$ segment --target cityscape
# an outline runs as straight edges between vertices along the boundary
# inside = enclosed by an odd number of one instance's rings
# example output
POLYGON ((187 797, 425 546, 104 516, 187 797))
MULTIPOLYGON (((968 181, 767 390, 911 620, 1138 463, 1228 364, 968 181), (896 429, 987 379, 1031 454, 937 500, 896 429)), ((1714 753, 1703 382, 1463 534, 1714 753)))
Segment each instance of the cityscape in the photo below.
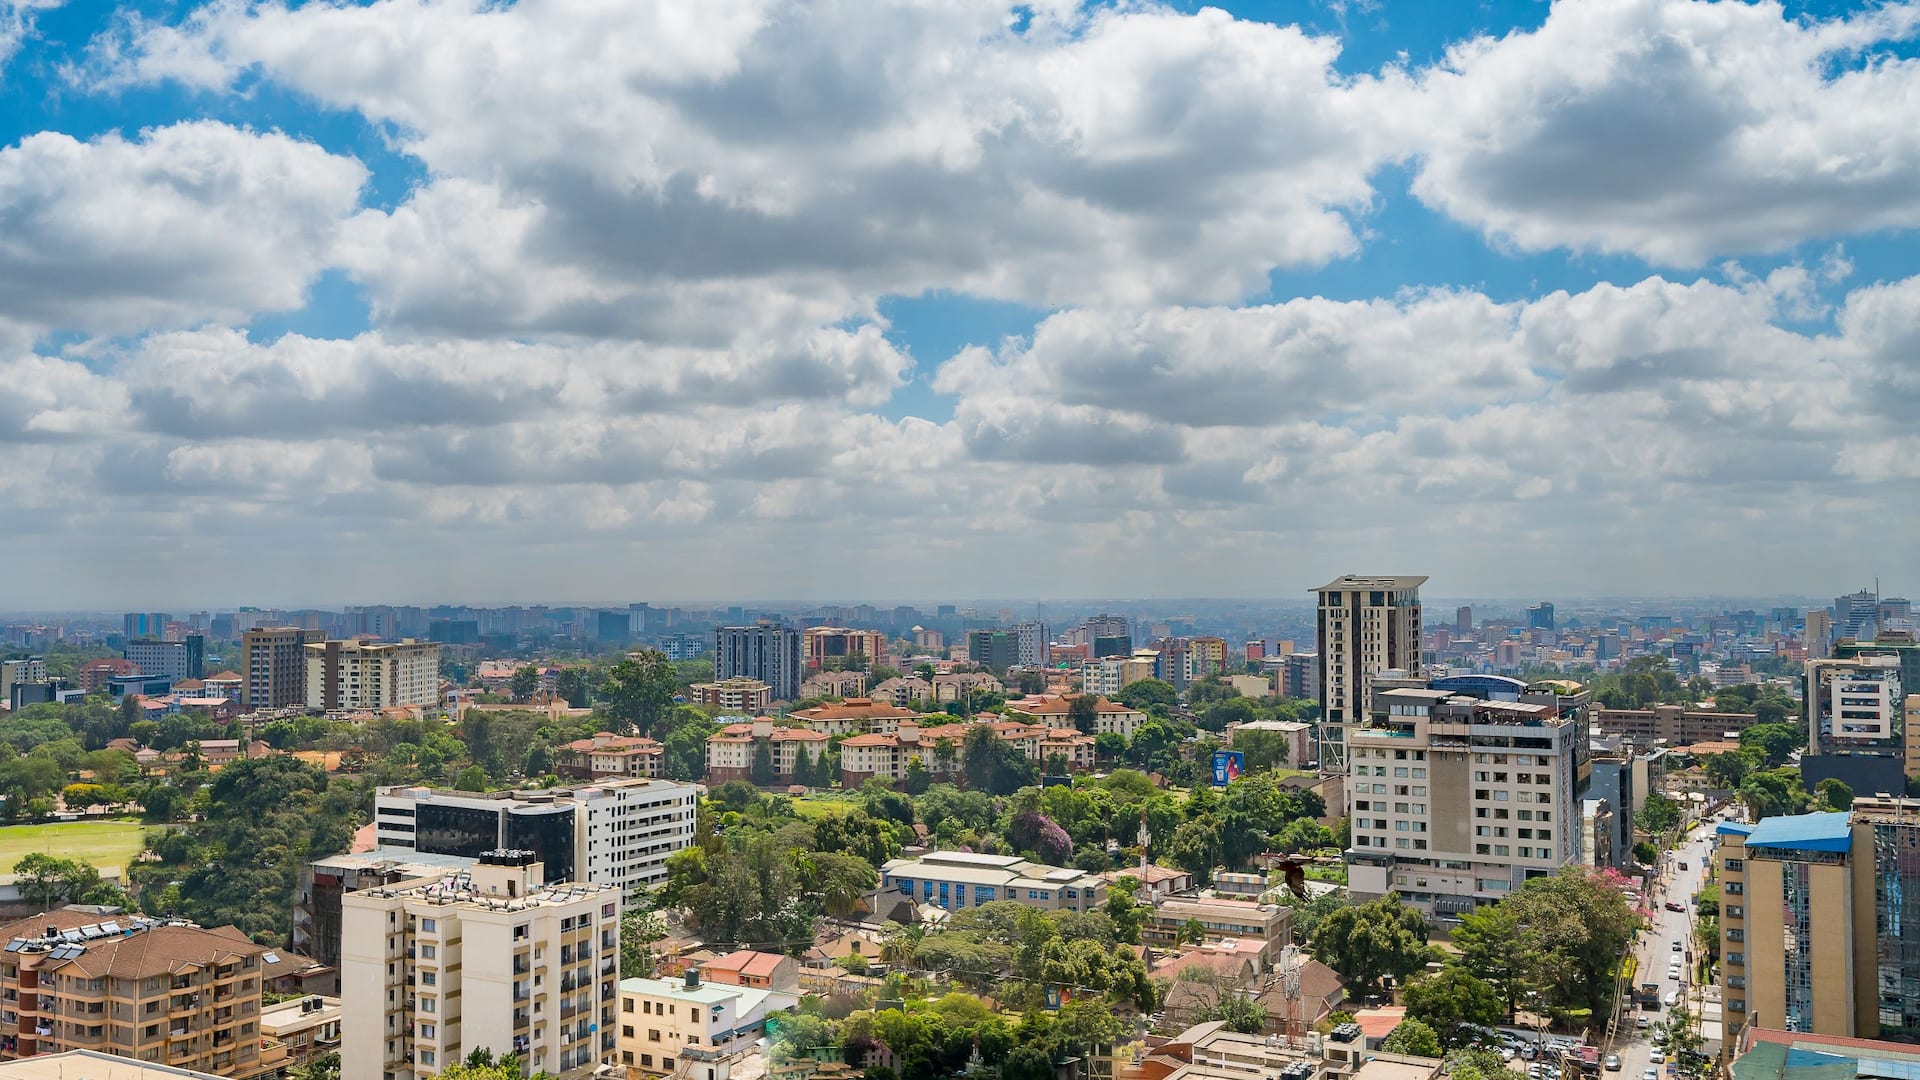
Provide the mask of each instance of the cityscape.
POLYGON ((4 0, 0 8, 0 865, 0 1080, 1920 1080, 1920 124, 1919 0, 4 0))

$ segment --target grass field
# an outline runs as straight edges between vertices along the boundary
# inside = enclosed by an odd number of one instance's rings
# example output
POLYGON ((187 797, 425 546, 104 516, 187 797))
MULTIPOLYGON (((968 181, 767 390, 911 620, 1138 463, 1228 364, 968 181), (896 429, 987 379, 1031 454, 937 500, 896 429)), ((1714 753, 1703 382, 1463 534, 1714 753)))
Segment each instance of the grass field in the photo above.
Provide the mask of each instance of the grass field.
POLYGON ((143 847, 145 836, 152 827, 131 821, 98 821, 0 827, 0 873, 11 872, 14 863, 23 855, 33 852, 42 852, 68 858, 81 858, 98 867, 125 867, 143 847))

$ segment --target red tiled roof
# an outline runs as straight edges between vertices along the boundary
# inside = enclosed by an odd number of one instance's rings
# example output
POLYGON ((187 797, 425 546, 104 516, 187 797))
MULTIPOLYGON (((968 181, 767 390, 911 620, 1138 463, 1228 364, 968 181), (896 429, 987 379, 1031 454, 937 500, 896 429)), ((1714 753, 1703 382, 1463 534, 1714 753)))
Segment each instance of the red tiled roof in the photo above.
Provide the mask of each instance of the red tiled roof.
POLYGON ((704 966, 708 972, 723 971, 762 977, 771 977, 782 960, 787 959, 783 955, 749 950, 742 950, 722 956, 707 962, 704 966))

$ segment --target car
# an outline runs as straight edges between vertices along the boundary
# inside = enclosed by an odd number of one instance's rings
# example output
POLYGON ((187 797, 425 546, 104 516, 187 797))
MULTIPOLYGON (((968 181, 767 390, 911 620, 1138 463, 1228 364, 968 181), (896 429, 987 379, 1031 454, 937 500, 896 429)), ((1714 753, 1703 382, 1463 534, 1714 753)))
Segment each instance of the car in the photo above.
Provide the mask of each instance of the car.
POLYGON ((1610 1054, 1605 1058, 1604 1067, 1607 1071, 1620 1071, 1622 1068, 1621 1058, 1616 1054, 1610 1054))
POLYGON ((1655 1064, 1663 1064, 1666 1059, 1664 1052, 1660 1049, 1654 1049, 1649 1056, 1649 1061, 1655 1064))
POLYGON ((1681 970, 1677 967, 1670 967, 1667 972, 1667 979, 1677 981, 1681 980, 1681 970))
POLYGON ((1687 862, 1681 861, 1678 865, 1679 870, 1684 871, 1688 870, 1689 866, 1687 862))
POLYGON ((1676 912, 1685 912, 1686 909, 1684 905, 1676 901, 1669 900, 1664 903, 1664 908, 1669 911, 1676 912))
POLYGON ((1659 1080, 1659 1070, 1655 1068, 1649 1067, 1642 1072, 1642 1080, 1659 1080))
POLYGON ((1652 1025, 1650 1020, 1646 1015, 1642 1015, 1637 1018, 1636 1025, 1638 1029, 1643 1031, 1648 1029, 1652 1025))
POLYGON ((1516 1054, 1514 1049, 1510 1046, 1502 1046, 1499 1052, 1501 1059, 1505 1062, 1512 1062, 1515 1058, 1516 1054))
POLYGON ((1671 945, 1671 951, 1676 953, 1683 952, 1683 942, 1679 940, 1675 940, 1671 945))
POLYGON ((1532 1045, 1526 1045, 1520 1048, 1520 1053, 1523 1058, 1529 1061, 1534 1060, 1538 1055, 1538 1051, 1536 1047, 1532 1045))

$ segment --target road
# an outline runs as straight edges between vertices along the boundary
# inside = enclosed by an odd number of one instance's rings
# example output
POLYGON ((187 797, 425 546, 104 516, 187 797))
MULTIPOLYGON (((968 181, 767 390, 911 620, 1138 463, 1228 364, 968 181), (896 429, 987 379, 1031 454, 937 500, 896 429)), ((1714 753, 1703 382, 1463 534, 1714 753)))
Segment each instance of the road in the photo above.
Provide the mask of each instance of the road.
MULTIPOLYGON (((1693 936, 1694 897, 1707 882, 1716 822, 1711 817, 1691 830, 1678 849, 1664 854, 1665 865, 1646 902, 1654 913, 1648 929, 1641 932, 1633 948, 1639 961, 1634 983, 1659 982, 1663 995, 1679 987, 1686 995, 1689 1008, 1700 1021, 1704 1041, 1702 1050, 1711 1056, 1717 1049, 1720 1035, 1718 990, 1693 984, 1692 977, 1697 956, 1693 936), (1665 977, 1673 958, 1684 957, 1680 982, 1665 977), (1663 904, 1672 899, 1686 908, 1681 912, 1668 911, 1663 904), (1683 951, 1675 953, 1672 943, 1679 941, 1683 951)), ((1653 1022, 1665 1022, 1670 1010, 1663 1005, 1657 1012, 1630 1006, 1622 1013, 1621 1029, 1612 1049, 1622 1058, 1621 1080, 1640 1080, 1653 1049, 1647 1032, 1638 1031, 1636 1021, 1642 1014, 1653 1022)))

